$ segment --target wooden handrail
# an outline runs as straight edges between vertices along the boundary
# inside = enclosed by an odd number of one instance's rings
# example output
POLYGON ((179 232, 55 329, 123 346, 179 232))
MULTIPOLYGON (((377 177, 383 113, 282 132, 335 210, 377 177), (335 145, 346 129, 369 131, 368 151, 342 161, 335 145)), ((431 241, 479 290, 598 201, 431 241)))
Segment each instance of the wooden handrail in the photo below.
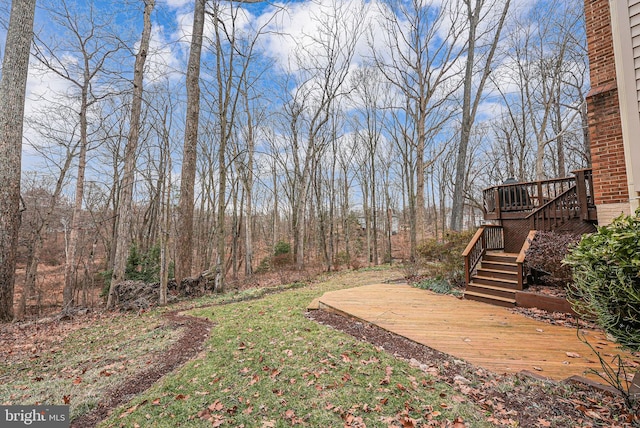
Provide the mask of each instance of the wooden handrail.
POLYGON ((504 248, 504 238, 502 234, 493 232, 495 230, 502 231, 502 227, 498 226, 485 225, 480 227, 476 232, 462 254, 464 258, 465 268, 465 279, 467 284, 469 284, 471 279, 471 275, 487 250, 502 249, 504 248))
POLYGON ((471 240, 465 249, 462 254, 463 257, 467 257, 470 253, 477 242, 482 236, 484 231, 485 226, 481 226, 476 232, 471 240))
POLYGON ((523 263, 525 259, 526 253, 534 239, 537 232, 536 230, 531 230, 528 235, 522 247, 516 260, 517 263, 523 263))
MULTIPOLYGON (((509 184, 504 184, 491 186, 482 190, 487 190, 495 188, 503 187, 516 186, 520 185, 521 186, 533 185, 544 184, 549 184, 566 181, 569 182, 575 180, 575 177, 565 177, 561 178, 548 179, 539 181, 532 181, 520 182, 509 184)), ((589 171, 588 169, 579 171, 589 171)))
POLYGON ((537 232, 536 230, 530 230, 526 239, 522 246, 516 261, 518 268, 518 287, 521 291, 524 287, 524 276, 525 278, 524 269, 524 264, 526 253, 534 239, 537 232))
POLYGON ((465 278, 466 284, 469 284, 471 279, 471 274, 478 262, 478 252, 481 260, 484 249, 482 249, 483 245, 482 245, 485 227, 481 226, 476 232, 474 236, 465 249, 462 254, 464 258, 465 270, 465 278))

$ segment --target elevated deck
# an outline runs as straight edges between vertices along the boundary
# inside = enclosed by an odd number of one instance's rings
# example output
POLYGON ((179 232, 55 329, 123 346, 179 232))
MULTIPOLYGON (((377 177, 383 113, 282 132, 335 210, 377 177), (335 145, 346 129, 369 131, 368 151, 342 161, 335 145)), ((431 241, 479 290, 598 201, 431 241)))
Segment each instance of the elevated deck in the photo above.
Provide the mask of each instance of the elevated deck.
POLYGON ((484 190, 484 218, 491 223, 480 227, 462 254, 465 261, 466 298, 499 306, 512 307, 516 305, 515 293, 525 287, 525 278, 527 274, 525 263, 526 253, 537 231, 571 232, 577 234, 588 233, 596 230, 596 208, 593 202, 593 190, 591 169, 574 171, 574 177, 532 182, 508 182, 484 190))

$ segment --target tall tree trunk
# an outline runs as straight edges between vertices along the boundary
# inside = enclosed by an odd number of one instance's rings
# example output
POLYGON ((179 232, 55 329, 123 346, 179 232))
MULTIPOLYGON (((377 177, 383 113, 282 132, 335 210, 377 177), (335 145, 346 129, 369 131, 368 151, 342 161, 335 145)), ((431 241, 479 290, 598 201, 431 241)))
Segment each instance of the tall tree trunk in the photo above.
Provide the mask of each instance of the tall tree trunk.
POLYGON ((90 80, 88 63, 85 63, 84 76, 81 92, 80 133, 80 150, 78 160, 77 176, 76 180, 74 205, 67 249, 63 293, 63 311, 69 311, 74 303, 73 295, 76 284, 77 276, 77 255, 81 229, 86 165, 86 161, 88 146, 88 122, 87 118, 88 108, 89 84, 90 80))
POLYGON ((566 164, 565 160, 564 137, 564 127, 561 108, 560 107, 560 95, 561 88, 558 83, 557 90, 557 101, 554 106, 555 114, 556 127, 555 131, 557 136, 556 141, 557 167, 556 177, 561 178, 566 177, 566 164))
POLYGON ((462 114, 461 130, 457 156, 451 218, 451 229, 457 231, 462 230, 463 222, 465 185, 465 171, 467 167, 467 157, 468 147, 471 135, 471 128, 475 120, 477 109, 480 102, 486 81, 489 76, 493 59, 510 4, 510 0, 506 0, 499 20, 495 27, 494 37, 484 64, 479 82, 472 100, 472 93, 473 77, 475 72, 474 68, 476 64, 475 52, 477 40, 477 30, 481 22, 482 10, 485 0, 476 0, 473 8, 470 0, 463 0, 466 6, 469 25, 469 34, 467 56, 465 69, 462 114))
MULTIPOLYGON (((378 228, 377 209, 376 186, 375 150, 370 150, 371 190, 371 201, 372 223, 373 255, 372 260, 374 265, 379 265, 378 248, 378 228)), ((423 184, 423 196, 422 203, 424 206, 424 181, 423 184)), ((377 145, 373 146, 377 148, 377 145)))
POLYGON ((145 0, 145 6, 143 16, 143 29, 139 51, 136 56, 134 68, 133 91, 129 135, 124 157, 124 169, 120 189, 117 236, 115 242, 115 254, 113 272, 107 302, 107 309, 111 309, 114 303, 115 286, 125 279, 125 272, 131 238, 131 226, 133 218, 132 201, 134 178, 134 172, 137 159, 136 155, 139 137, 143 90, 144 66, 149 49, 151 30, 151 14, 155 5, 155 0, 145 0))
POLYGON ((12 2, 10 21, 7 33, 0 86, 0 149, 0 210, 0 322, 9 322, 14 318, 13 302, 18 235, 21 220, 20 211, 21 157, 25 96, 31 43, 33 36, 33 25, 36 0, 21 0, 12 2))
POLYGON ((190 50, 186 80, 187 100, 187 106, 180 191, 180 197, 178 209, 178 215, 177 234, 180 238, 177 244, 177 254, 175 278, 179 285, 183 278, 191 276, 193 256, 193 230, 195 174, 196 170, 198 132, 200 105, 200 89, 199 84, 200 64, 204 25, 205 7, 206 0, 195 0, 195 6, 190 50))
POLYGON ((245 238, 245 276, 250 277, 253 273, 253 206, 252 202, 253 194, 253 184, 254 178, 253 173, 255 144, 254 137, 254 125, 249 103, 248 86, 245 81, 245 88, 243 92, 247 117, 247 160, 243 177, 243 182, 245 202, 245 214, 244 218, 245 238))
POLYGON ((171 221, 171 156, 168 131, 166 127, 167 121, 168 109, 165 108, 163 124, 163 129, 160 168, 162 174, 161 179, 161 192, 162 198, 161 213, 160 250, 160 279, 159 302, 162 306, 167 303, 167 295, 169 275, 169 248, 171 221))

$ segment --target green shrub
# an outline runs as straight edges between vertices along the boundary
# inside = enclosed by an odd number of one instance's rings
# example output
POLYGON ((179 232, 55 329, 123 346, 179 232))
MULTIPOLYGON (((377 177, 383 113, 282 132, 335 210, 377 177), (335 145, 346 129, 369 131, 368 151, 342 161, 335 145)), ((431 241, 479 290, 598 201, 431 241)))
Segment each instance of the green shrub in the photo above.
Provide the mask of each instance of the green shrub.
POLYGON ((430 290, 436 293, 441 294, 452 294, 457 296, 461 294, 460 290, 453 287, 449 281, 441 277, 435 277, 437 278, 426 279, 414 284, 415 287, 426 290, 430 290))
POLYGON ((265 273, 270 271, 271 269, 271 257, 264 257, 256 269, 255 272, 259 274, 265 273))
POLYGON ((569 247, 576 244, 582 236, 574 233, 563 233, 538 231, 526 254, 525 263, 527 268, 534 271, 541 272, 540 281, 547 285, 565 287, 572 282, 572 275, 570 266, 562 262, 567 254, 569 247))
POLYGON ((288 242, 280 241, 275 245, 274 250, 274 256, 278 256, 291 253, 291 246, 288 242))
MULTIPOLYGON (((136 245, 132 243, 130 250, 125 271, 125 278, 129 280, 138 280, 147 283, 156 283, 160 281, 160 248, 157 244, 144 253, 140 252, 136 245)), ((169 266, 169 278, 174 277, 175 264, 172 261, 169 266)))
POLYGON ((569 299, 575 311, 582 316, 593 320, 625 347, 636 351, 640 350, 640 208, 634 216, 619 216, 610 225, 599 227, 596 233, 585 235, 579 243, 571 249, 564 262, 572 268, 574 283, 569 289, 569 299))

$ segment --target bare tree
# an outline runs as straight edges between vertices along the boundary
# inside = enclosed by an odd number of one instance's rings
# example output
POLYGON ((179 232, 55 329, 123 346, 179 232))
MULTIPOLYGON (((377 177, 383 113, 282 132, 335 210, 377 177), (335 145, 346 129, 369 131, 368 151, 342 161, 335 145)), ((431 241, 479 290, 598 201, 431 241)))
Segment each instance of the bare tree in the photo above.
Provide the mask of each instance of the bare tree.
POLYGON ((460 86, 459 79, 454 78, 457 71, 457 60, 461 54, 460 43, 463 31, 455 1, 444 1, 440 4, 426 4, 418 0, 407 2, 391 1, 381 10, 383 17, 381 23, 386 51, 374 51, 375 62, 381 72, 394 87, 398 94, 391 108, 393 125, 397 128, 391 131, 394 140, 403 154, 406 168, 404 176, 407 181, 406 187, 409 209, 411 259, 415 257, 416 241, 425 236, 425 170, 429 161, 425 159, 428 146, 456 111, 451 106, 454 94, 460 86))
POLYGON ((18 232, 20 225, 20 202, 21 156, 26 84, 28 73, 30 47, 33 36, 33 26, 36 0, 12 1, 11 14, 7 35, 0 84, 0 156, 0 230, 0 322, 9 322, 14 318, 13 303, 18 232))
POLYGON ((464 80, 464 88, 460 137, 456 161, 455 178, 451 215, 451 229, 457 231, 462 230, 465 193, 465 169, 468 163, 468 148, 471 135, 471 129, 476 117, 478 108, 490 73, 494 57, 510 5, 510 0, 463 0, 466 13, 468 34, 464 80), (497 16, 497 24, 493 22, 491 11, 498 8, 502 11, 497 16), (478 76, 478 82, 473 80, 478 76))
POLYGON ((108 25, 106 17, 99 15, 91 3, 83 14, 69 8, 67 1, 62 0, 55 8, 47 9, 51 17, 58 25, 60 33, 57 37, 68 36, 60 42, 54 37, 48 43, 38 38, 35 53, 37 60, 48 70, 67 82, 77 91, 74 95, 77 100, 77 112, 79 119, 79 147, 74 206, 67 249, 67 259, 65 267, 65 283, 63 293, 63 310, 69 310, 73 304, 73 291, 75 287, 78 264, 77 256, 83 218, 83 201, 85 186, 85 176, 90 139, 90 123, 89 119, 90 109, 110 94, 110 89, 101 88, 96 82, 102 74, 106 74, 107 63, 121 47, 120 43, 105 43, 108 36, 108 25), (69 60, 64 55, 80 56, 77 63, 69 60))
POLYGON ((178 209, 177 235, 181 237, 177 245, 177 256, 175 270, 175 278, 178 283, 184 278, 191 276, 193 257, 193 227, 194 205, 194 193, 200 108, 200 88, 199 84, 200 72, 200 66, 205 16, 205 8, 206 0, 195 0, 192 34, 186 79, 187 105, 180 189, 180 197, 178 209))
POLYGON ((124 170, 121 183, 118 210, 118 225, 115 244, 115 254, 113 272, 107 302, 107 308, 110 309, 114 303, 115 286, 124 279, 127 257, 128 257, 132 218, 132 200, 134 180, 134 171, 136 163, 136 154, 138 143, 143 91, 144 65, 148 54, 151 32, 151 17, 155 4, 155 0, 144 0, 143 29, 139 50, 135 58, 133 85, 133 97, 131 107, 130 129, 124 156, 124 170))
POLYGON ((305 218, 314 164, 329 139, 320 138, 330 121, 332 109, 337 100, 350 90, 347 79, 358 41, 362 32, 364 9, 361 3, 342 3, 334 1, 329 5, 323 7, 323 14, 313 18, 319 30, 315 38, 310 37, 301 40, 294 59, 297 68, 294 74, 297 79, 293 93, 283 109, 288 123, 289 153, 293 167, 287 171, 290 188, 288 192, 292 207, 291 219, 292 225, 295 263, 298 269, 303 268, 305 261, 305 241, 304 237, 306 226, 305 218))

